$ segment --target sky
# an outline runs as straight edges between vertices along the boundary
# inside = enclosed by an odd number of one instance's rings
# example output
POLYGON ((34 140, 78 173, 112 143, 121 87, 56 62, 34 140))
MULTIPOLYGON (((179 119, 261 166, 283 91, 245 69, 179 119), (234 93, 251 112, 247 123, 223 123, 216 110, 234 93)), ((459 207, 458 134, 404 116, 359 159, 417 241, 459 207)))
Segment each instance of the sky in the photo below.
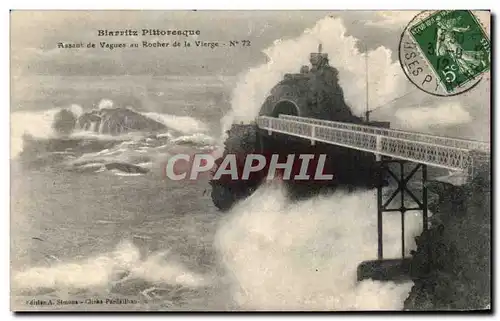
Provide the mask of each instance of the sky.
MULTIPOLYGON (((365 51, 364 47, 373 48, 383 45, 396 53, 400 34, 408 22, 416 13, 409 11, 393 16, 383 12, 337 11, 138 11, 12 11, 11 16, 11 41, 12 73, 17 74, 91 75, 184 74, 206 74, 215 73, 227 75, 234 75, 249 67, 266 62, 266 56, 261 52, 277 39, 287 39, 299 36, 305 29, 313 27, 318 20, 328 15, 343 18, 348 34, 360 39, 360 51, 365 51), (171 48, 125 49, 120 50, 64 49, 57 49, 57 42, 92 42, 107 41, 114 42, 131 41, 131 37, 97 37, 97 29, 120 30, 129 28, 136 29, 200 29, 200 36, 192 40, 214 41, 251 40, 251 45, 244 48, 219 48, 214 50, 205 48, 171 48)), ((134 40, 182 40, 186 37, 162 37, 149 36, 134 40)))

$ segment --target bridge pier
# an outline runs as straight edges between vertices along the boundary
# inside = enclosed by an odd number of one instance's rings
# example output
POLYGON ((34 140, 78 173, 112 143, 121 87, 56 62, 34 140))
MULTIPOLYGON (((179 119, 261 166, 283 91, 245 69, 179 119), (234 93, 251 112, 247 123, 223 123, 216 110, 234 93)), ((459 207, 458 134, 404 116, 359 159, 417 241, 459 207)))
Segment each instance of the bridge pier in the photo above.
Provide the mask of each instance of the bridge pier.
POLYGON ((358 282, 364 279, 402 281, 410 280, 411 258, 405 254, 405 216, 408 211, 421 211, 423 227, 424 231, 428 229, 428 216, 427 171, 427 165, 385 157, 381 157, 376 166, 377 166, 379 181, 377 185, 377 260, 365 261, 358 266, 357 273, 358 282), (399 212, 401 220, 401 258, 384 259, 383 228, 383 217, 386 212, 399 212), (388 197, 383 194, 384 178, 388 175, 393 178, 397 185, 395 190, 388 197), (418 179, 421 185, 421 189, 420 193, 416 193, 410 189, 412 182, 418 179), (399 206, 391 206, 392 201, 398 198, 399 197, 399 206), (407 201, 412 201, 415 204, 407 207, 407 201), (416 174, 420 171, 420 176, 416 174))
POLYGON ((428 230, 428 212, 427 175, 427 165, 402 160, 383 158, 378 163, 379 177, 380 181, 377 185, 377 219, 378 247, 377 256, 379 260, 383 259, 383 214, 386 212, 399 212, 401 215, 401 257, 405 259, 405 213, 408 211, 422 211, 422 216, 423 230, 428 230), (384 198, 383 189, 383 180, 387 173, 397 182, 397 187, 388 198, 384 198), (416 195, 410 188, 412 178, 418 178, 414 175, 420 170, 421 174, 420 180, 421 186, 421 192, 416 195), (390 207, 391 203, 398 195, 400 199, 400 203, 399 207, 390 207), (405 193, 410 199, 414 201, 415 205, 410 207, 406 207, 406 200, 405 193), (395 164, 399 165, 399 175, 389 166, 395 164))

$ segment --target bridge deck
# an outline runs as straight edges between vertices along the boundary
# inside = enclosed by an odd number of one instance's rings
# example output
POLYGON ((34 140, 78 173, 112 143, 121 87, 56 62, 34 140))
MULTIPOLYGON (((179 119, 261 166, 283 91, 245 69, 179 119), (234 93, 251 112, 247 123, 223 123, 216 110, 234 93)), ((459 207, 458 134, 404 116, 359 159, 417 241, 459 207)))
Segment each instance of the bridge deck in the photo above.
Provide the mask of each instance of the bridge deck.
POLYGON ((280 114, 279 118, 264 116, 258 117, 256 121, 259 128, 267 130, 271 133, 275 132, 308 139, 312 144, 316 141, 372 153, 429 165, 470 174, 474 166, 474 153, 485 154, 490 154, 490 143, 444 137, 412 132, 339 122, 322 120, 280 114))

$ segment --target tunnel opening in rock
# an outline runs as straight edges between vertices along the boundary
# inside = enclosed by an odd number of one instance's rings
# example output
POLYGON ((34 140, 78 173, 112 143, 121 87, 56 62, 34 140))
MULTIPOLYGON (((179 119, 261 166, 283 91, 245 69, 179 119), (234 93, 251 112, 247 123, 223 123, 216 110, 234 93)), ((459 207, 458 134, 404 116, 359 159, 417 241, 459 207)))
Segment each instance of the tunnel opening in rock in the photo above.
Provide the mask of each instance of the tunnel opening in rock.
POLYGON ((298 106, 294 103, 288 100, 284 100, 277 103, 274 108, 272 113, 272 117, 277 117, 281 114, 296 116, 299 116, 299 111, 298 106))

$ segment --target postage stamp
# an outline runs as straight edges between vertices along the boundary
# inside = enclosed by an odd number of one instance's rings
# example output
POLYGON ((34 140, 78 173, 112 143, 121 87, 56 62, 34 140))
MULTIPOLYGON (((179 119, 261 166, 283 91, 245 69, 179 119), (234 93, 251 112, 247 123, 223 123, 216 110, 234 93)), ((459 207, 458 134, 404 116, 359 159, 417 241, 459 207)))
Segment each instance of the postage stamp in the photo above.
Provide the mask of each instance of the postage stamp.
POLYGON ((420 88, 432 94, 444 96, 455 95, 468 90, 477 84, 483 74, 490 69, 490 56, 489 21, 484 21, 490 18, 482 12, 474 12, 467 10, 439 10, 441 11, 425 12, 418 15, 412 20, 401 37, 400 52, 400 60, 405 72, 412 82, 420 88), (416 81, 417 65, 424 70, 429 69, 422 81, 416 81), (414 48, 423 59, 417 63, 412 61, 415 55, 406 51, 414 48), (432 83, 436 87, 427 89, 426 83, 432 83))

